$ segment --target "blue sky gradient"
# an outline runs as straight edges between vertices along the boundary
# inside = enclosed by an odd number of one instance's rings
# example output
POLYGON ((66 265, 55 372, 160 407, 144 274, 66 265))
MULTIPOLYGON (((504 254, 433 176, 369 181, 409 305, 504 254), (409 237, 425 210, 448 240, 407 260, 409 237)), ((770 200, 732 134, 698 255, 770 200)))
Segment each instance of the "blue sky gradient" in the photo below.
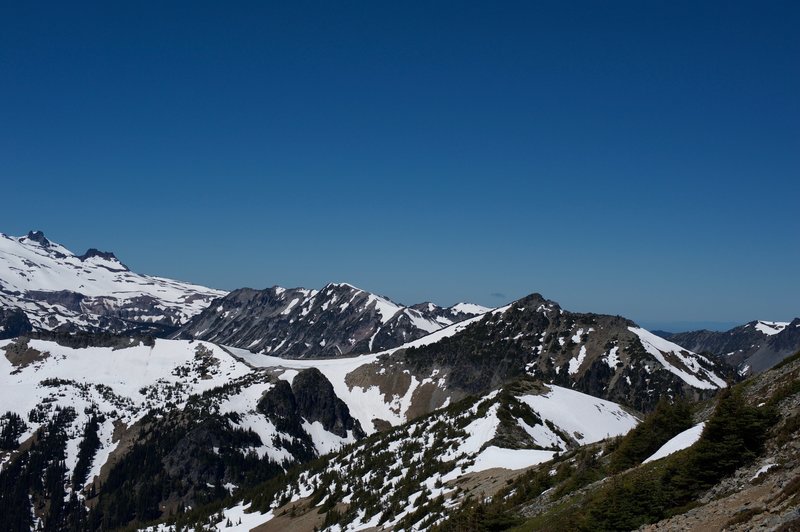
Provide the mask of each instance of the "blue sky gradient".
POLYGON ((787 320, 800 315, 800 222, 797 215, 800 192, 800 3, 796 2, 417 2, 253 2, 3 3, 0 7, 0 175, 3 194, 0 231, 18 235, 35 228, 77 252, 91 246, 111 250, 135 270, 219 287, 320 286, 329 281, 346 281, 405 303, 431 300, 444 305, 466 300, 493 306, 537 290, 572 310, 621 314, 653 327, 679 322, 742 322, 757 318, 787 320))

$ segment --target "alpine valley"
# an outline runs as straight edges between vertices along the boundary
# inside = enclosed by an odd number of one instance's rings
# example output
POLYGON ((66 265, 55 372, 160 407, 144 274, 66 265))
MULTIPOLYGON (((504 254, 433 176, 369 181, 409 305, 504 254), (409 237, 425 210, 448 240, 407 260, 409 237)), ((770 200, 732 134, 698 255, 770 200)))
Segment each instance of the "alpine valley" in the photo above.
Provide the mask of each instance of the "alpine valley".
POLYGON ((0 530, 338 530, 574 530, 798 529, 800 500, 800 318, 790 322, 755 321, 727 332, 653 333, 620 316, 572 312, 536 293, 494 309, 464 302, 447 308, 427 302, 406 306, 341 282, 315 289, 278 287, 224 291, 133 272, 111 253, 92 249, 79 256, 35 231, 23 237, 0 237, 0 530))

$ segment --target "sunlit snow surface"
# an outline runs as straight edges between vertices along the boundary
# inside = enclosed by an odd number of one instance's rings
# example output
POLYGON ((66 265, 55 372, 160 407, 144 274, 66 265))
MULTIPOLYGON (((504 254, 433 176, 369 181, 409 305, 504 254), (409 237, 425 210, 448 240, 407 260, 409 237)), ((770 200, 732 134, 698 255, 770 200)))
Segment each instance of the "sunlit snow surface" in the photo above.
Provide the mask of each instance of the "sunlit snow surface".
POLYGON ((116 260, 95 256, 82 260, 69 250, 58 244, 52 242, 46 247, 25 237, 17 238, 0 233, 0 287, 6 294, 0 293, 0 305, 22 308, 35 325, 47 329, 63 324, 66 317, 79 322, 92 314, 92 309, 86 308, 79 312, 41 301, 31 301, 23 295, 28 291, 56 292, 71 291, 94 299, 90 307, 118 308, 121 304, 143 296, 155 298, 157 302, 154 307, 143 308, 139 320, 156 322, 166 319, 167 315, 176 317, 180 323, 203 310, 212 299, 223 296, 226 292, 178 281, 153 276, 141 275, 127 270, 123 264, 116 260))
POLYGON ((543 418, 549 420, 568 432, 581 444, 593 443, 609 437, 621 435, 626 433, 638 424, 638 420, 616 403, 598 398, 569 389, 557 386, 549 385, 550 392, 540 395, 529 395, 521 396, 520 400, 529 406, 543 418))
MULTIPOLYGON (((249 513, 247 511, 251 505, 242 503, 234 507, 228 508, 223 510, 223 518, 218 522, 214 524, 214 530, 225 530, 231 532, 247 532, 265 522, 272 519, 272 512, 264 513, 257 512, 249 513)), ((157 526, 149 527, 143 530, 150 532, 174 532, 176 527, 161 524, 157 526)))
POLYGON ((652 455, 642 462, 644 463, 655 461, 687 448, 691 446, 699 440, 705 426, 705 422, 702 422, 680 433, 672 438, 668 441, 652 455))
POLYGON ((475 304, 462 302, 450 307, 453 311, 457 313, 474 314, 484 314, 493 310, 490 308, 475 304))
POLYGON ((680 378, 689 385, 699 389, 713 389, 726 387, 726 382, 714 373, 704 368, 699 364, 698 360, 706 361, 710 367, 712 363, 706 358, 687 350, 644 329, 636 327, 628 327, 629 330, 638 336, 645 350, 650 354, 666 369, 680 378), (666 356, 674 357, 685 369, 667 361, 666 356))
POLYGON ((760 320, 755 324, 755 328, 762 333, 769 336, 774 335, 780 332, 786 328, 790 323, 786 322, 782 322, 766 321, 760 320))
MULTIPOLYGON (((101 447, 96 456, 89 478, 99 473, 100 468, 116 445, 112 440, 114 420, 129 426, 144 416, 148 409, 165 406, 167 389, 172 393, 172 398, 179 406, 185 402, 190 393, 200 393, 251 372, 247 366, 230 356, 217 346, 203 342, 156 340, 154 347, 142 345, 121 349, 98 347, 74 349, 49 341, 29 340, 28 347, 46 354, 46 358, 21 368, 12 365, 2 351, 0 355, 0 404, 3 412, 14 411, 25 417, 29 411, 46 403, 49 409, 59 407, 73 407, 79 414, 94 405, 107 416, 100 428, 101 447), (198 368, 193 364, 198 346, 208 349, 217 366, 203 378, 198 378, 198 368), (59 379, 61 384, 50 386, 42 385, 49 379, 59 379)), ((71 471, 77 461, 77 440, 70 440, 66 465, 71 471)), ((80 414, 73 423, 73 434, 81 434, 85 420, 80 414)), ((29 422, 27 431, 19 440, 24 441, 38 429, 41 424, 29 422)), ((2 340, 0 348, 7 346, 13 340, 2 340)))

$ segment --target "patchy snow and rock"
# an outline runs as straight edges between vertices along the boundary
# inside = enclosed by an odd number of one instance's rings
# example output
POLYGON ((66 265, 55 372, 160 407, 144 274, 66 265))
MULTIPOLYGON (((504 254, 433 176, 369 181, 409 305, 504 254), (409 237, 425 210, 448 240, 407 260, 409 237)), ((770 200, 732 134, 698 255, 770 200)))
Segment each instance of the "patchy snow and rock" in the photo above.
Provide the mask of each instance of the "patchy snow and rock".
POLYGON ((646 351, 650 354, 666 369, 679 377, 688 384, 699 389, 726 388, 726 382, 713 372, 703 367, 698 361, 704 361, 709 367, 713 364, 706 358, 687 350, 644 329, 636 327, 627 327, 630 331, 637 335, 646 351), (668 361, 667 357, 673 359, 668 361))

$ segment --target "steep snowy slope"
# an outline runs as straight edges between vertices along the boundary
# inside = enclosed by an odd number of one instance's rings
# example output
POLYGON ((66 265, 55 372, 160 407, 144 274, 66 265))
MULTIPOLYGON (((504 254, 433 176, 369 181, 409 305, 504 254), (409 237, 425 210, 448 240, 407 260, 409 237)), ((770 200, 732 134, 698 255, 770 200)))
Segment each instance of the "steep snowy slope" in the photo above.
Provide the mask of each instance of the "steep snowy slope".
MULTIPOLYGON (((0 233, 0 309, 21 309, 34 329, 51 330, 80 330, 114 332, 134 331, 159 332, 173 330, 206 307, 213 299, 223 296, 225 292, 168 279, 137 274, 132 272, 111 253, 91 249, 82 255, 76 255, 59 244, 51 242, 40 232, 30 232, 26 237, 13 237, 0 233)), ((0 330, 0 337, 11 337, 0 330)))
POLYGON ((177 333, 176 337, 201 339, 275 356, 290 358, 320 358, 375 352, 399 346, 447 326, 490 310, 477 305, 461 303, 447 309, 428 303, 405 307, 345 283, 331 283, 319 290, 274 287, 263 290, 241 289, 232 292, 196 316, 177 333))
MULTIPOLYGON (((92 482, 122 440, 137 440, 146 426, 157 426, 170 417, 193 411, 192 422, 221 421, 222 429, 216 429, 215 438, 224 439, 225 431, 244 431, 249 435, 234 451, 245 454, 249 452, 280 465, 286 465, 335 450, 363 434, 344 406, 333 394, 327 381, 306 372, 300 374, 308 381, 280 391, 298 404, 287 423, 275 413, 280 404, 261 402, 280 383, 267 372, 255 371, 222 348, 210 343, 167 340, 155 340, 151 346, 138 343, 123 348, 93 347, 74 349, 48 341, 22 339, 0 341, 0 415, 17 414, 25 424, 15 437, 22 445, 66 410, 73 412, 59 428, 65 435, 65 466, 70 475, 75 470, 85 427, 91 418, 98 420, 96 434, 99 444, 86 475, 79 483, 92 482), (338 409, 332 417, 318 408, 338 409)), ((0 465, 13 456, 0 450, 0 465)))
POLYGON ((558 453, 626 433, 636 426, 638 420, 616 404, 570 390, 526 379, 482 397, 463 401, 449 408, 360 443, 332 457, 322 466, 309 469, 268 500, 259 500, 257 510, 246 500, 214 517, 218 529, 237 529, 239 517, 244 517, 249 527, 279 519, 284 526, 293 526, 292 517, 286 522, 287 509, 296 520, 318 515, 316 525, 337 526, 341 529, 358 530, 379 526, 389 529, 424 529, 440 518, 443 508, 456 506, 468 494, 460 488, 469 478, 502 468, 516 470, 548 461, 558 453), (245 508, 258 511, 248 514, 241 512, 245 508))

